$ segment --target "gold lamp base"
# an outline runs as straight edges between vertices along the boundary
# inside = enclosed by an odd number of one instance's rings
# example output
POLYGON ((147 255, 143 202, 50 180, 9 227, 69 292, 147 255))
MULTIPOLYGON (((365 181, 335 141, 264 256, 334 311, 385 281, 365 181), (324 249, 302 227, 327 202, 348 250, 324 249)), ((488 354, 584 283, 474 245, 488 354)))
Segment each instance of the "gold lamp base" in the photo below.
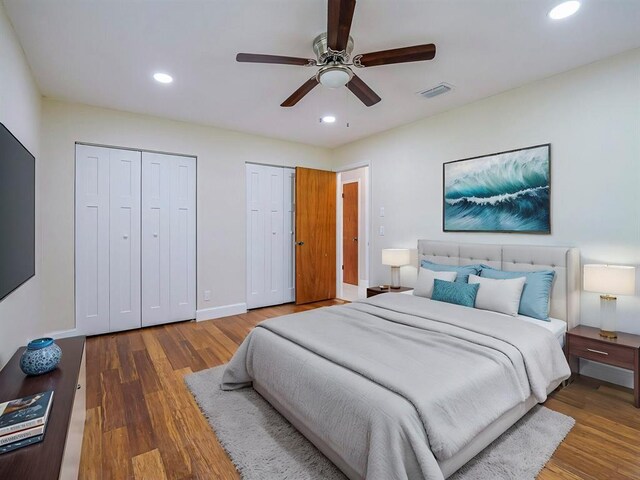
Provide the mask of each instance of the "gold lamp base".
POLYGON ((617 333, 614 331, 600 330, 599 335, 602 337, 609 339, 613 339, 617 338, 617 333))

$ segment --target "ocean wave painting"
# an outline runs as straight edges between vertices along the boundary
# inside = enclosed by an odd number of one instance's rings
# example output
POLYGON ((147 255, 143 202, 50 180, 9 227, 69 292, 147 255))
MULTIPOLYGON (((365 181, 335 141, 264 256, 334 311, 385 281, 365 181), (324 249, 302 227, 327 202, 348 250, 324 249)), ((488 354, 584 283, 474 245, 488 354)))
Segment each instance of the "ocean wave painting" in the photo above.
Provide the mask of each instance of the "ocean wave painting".
POLYGON ((533 233, 550 233, 550 144, 451 162, 444 164, 444 180, 443 231, 506 232, 533 233))

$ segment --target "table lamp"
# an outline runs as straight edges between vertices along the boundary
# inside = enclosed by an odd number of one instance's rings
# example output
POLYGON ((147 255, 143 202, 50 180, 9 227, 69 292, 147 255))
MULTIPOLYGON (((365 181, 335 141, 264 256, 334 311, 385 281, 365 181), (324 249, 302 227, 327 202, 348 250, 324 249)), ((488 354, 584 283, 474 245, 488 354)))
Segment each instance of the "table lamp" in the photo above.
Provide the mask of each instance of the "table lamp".
POLYGON ((391 283, 390 288, 395 289, 400 289, 400 266, 408 265, 410 262, 410 249, 382 249, 382 264, 391 266, 391 283))
POLYGON ((615 295, 635 295, 635 267, 629 266, 619 266, 595 264, 584 264, 583 286, 585 291, 600 293, 601 325, 600 336, 612 339, 617 338, 616 329, 616 304, 617 298, 615 295))

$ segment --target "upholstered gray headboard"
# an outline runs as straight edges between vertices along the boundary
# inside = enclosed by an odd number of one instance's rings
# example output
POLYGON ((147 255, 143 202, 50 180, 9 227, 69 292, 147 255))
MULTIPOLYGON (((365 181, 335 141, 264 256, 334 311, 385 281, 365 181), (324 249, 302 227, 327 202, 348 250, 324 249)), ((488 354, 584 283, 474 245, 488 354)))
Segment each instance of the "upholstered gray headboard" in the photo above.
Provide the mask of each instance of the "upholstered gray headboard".
POLYGON ((566 247, 511 245, 477 244, 423 240, 418 240, 418 258, 419 262, 423 260, 452 265, 485 264, 492 267, 508 271, 515 271, 554 270, 556 273, 551 295, 550 316, 567 322, 569 329, 579 324, 580 310, 580 258, 578 249, 566 247))

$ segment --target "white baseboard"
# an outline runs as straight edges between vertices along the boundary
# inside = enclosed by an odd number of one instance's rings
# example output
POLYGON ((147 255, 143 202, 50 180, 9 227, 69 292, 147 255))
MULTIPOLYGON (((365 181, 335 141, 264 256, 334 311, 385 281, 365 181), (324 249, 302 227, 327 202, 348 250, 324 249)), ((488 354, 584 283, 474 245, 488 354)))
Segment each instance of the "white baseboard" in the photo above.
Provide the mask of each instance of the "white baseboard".
POLYGON ((247 307, 246 303, 236 303, 238 304, 233 304, 196 310, 196 321, 201 321, 213 319, 235 315, 242 314, 247 312, 247 307))
POLYGON ((605 365, 600 363, 594 362, 584 359, 580 359, 580 373, 583 375, 595 378, 619 385, 629 388, 633 388, 633 372, 618 367, 605 365))
POLYGON ((59 339, 71 337, 80 335, 80 333, 77 328, 72 328, 74 329, 63 330, 51 332, 45 335, 46 337, 50 337, 55 339, 59 339))

